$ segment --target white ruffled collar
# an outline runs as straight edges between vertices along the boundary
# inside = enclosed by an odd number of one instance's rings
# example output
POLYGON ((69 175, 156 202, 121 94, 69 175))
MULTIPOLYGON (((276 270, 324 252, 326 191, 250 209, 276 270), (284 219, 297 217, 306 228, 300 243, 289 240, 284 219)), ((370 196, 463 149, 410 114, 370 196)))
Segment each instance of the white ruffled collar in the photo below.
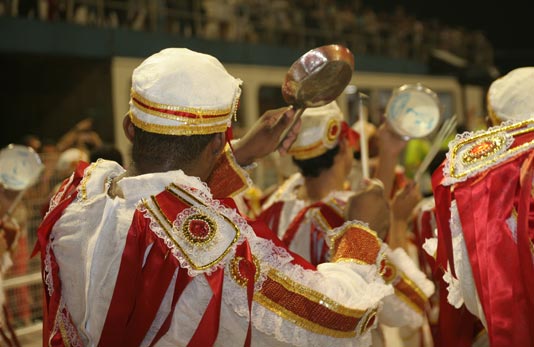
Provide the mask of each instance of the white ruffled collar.
POLYGON ((205 194, 211 197, 211 193, 206 184, 201 181, 198 177, 188 176, 181 170, 176 170, 164 172, 154 173, 122 178, 117 184, 122 190, 126 201, 135 203, 148 196, 157 194, 164 190, 169 184, 173 183, 190 187, 196 189, 205 194))
MULTIPOLYGON (((140 200, 149 196, 157 194, 163 191, 166 187, 172 183, 177 185, 190 187, 197 190, 206 196, 210 197, 212 196, 208 186, 197 177, 189 176, 185 174, 182 170, 175 170, 164 172, 152 173, 135 176, 129 176, 121 179, 116 183, 121 189, 126 203, 136 204, 140 200)), ((87 198, 103 193, 107 193, 108 182, 113 178, 125 173, 125 169, 115 162, 101 159, 92 164, 86 169, 82 183, 87 198)))

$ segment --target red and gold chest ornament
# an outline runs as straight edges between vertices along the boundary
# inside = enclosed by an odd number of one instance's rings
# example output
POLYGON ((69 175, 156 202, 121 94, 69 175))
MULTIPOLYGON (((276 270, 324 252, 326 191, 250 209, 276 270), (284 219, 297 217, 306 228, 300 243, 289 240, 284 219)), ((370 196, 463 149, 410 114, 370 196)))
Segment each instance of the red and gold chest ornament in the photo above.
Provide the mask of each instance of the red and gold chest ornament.
POLYGON ((487 170, 492 167, 526 151, 534 148, 534 140, 523 141, 518 145, 514 145, 514 142, 517 137, 527 135, 534 131, 534 120, 529 120, 511 124, 507 123, 484 131, 480 131, 473 133, 467 133, 460 135, 455 139, 449 143, 449 151, 447 155, 447 160, 444 170, 444 185, 449 185, 460 182, 487 170))
POLYGON ((207 243, 212 240, 215 235, 217 230, 217 226, 214 220, 204 214, 198 213, 187 217, 183 222, 181 226, 181 230, 185 238, 190 242, 196 244, 200 244, 207 243))
POLYGON ((174 256, 179 260, 182 267, 187 268, 190 275, 194 276, 207 271, 211 271, 220 264, 236 245, 240 236, 240 231, 233 219, 226 215, 225 208, 219 206, 219 211, 213 205, 214 201, 204 201, 202 197, 194 194, 177 185, 171 184, 164 192, 143 201, 139 209, 152 221, 150 225, 151 230, 164 241, 174 256))

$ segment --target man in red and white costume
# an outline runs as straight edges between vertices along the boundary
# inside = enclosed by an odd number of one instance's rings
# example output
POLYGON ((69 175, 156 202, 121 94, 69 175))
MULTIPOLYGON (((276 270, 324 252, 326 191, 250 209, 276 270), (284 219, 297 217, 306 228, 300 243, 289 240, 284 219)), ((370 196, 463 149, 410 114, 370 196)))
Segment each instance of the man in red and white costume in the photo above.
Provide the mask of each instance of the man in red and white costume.
POLYGON ((526 67, 513 70, 492 83, 487 94, 488 113, 494 125, 487 130, 461 134, 449 143, 449 151, 445 162, 433 173, 433 183, 438 231, 438 242, 427 241, 426 248, 431 255, 437 253, 437 262, 446 272, 444 278, 448 283, 448 301, 457 308, 464 304, 470 312, 480 318, 488 333, 489 343, 492 347, 517 346, 534 346, 534 271, 532 248, 534 233, 532 214, 532 185, 534 170, 534 99, 531 94, 534 89, 534 67, 526 67))
MULTIPOLYGON (((169 48, 149 57, 133 71, 130 111, 124 120, 125 135, 133 142, 132 162, 127 171, 114 162, 101 160, 89 165, 80 165, 51 201, 51 206, 39 229, 36 250, 41 252, 45 299, 44 340, 50 346, 271 346, 287 345, 308 346, 368 346, 371 342, 370 331, 377 326, 375 318, 384 298, 394 292, 393 286, 384 283, 379 274, 381 244, 371 231, 356 222, 344 226, 344 233, 338 232, 338 247, 331 262, 315 267, 288 250, 262 222, 247 222, 238 212, 230 196, 246 187, 247 177, 242 167, 276 149, 280 135, 295 113, 287 108, 266 112, 249 132, 229 149, 226 133, 237 110, 241 81, 231 76, 215 57, 180 48, 169 48), (365 241, 365 247, 355 247, 357 241, 365 241)), ((294 133, 282 144, 286 150, 295 138, 294 133)))
POLYGON ((390 226, 389 203, 380 187, 371 183, 365 194, 373 193, 365 199, 360 198, 360 193, 345 189, 347 177, 352 167, 353 155, 353 147, 358 135, 344 122, 342 113, 335 101, 325 106, 305 110, 301 118, 302 122, 300 133, 288 152, 302 172, 293 175, 270 197, 264 206, 264 211, 260 216, 278 235, 291 251, 295 252, 316 265, 336 259, 334 253, 339 247, 337 243, 347 225, 353 224, 355 219, 363 221, 360 225, 380 241, 381 248, 383 276, 384 280, 395 287, 395 295, 391 295, 386 298, 384 308, 379 315, 379 322, 392 326, 410 326, 415 328, 421 326, 428 297, 434 292, 434 286, 401 248, 393 250, 380 239, 385 238, 390 226), (379 216, 368 212, 376 209, 387 211, 379 218, 369 219, 364 216, 379 216), (379 238, 375 231, 381 234, 379 238))

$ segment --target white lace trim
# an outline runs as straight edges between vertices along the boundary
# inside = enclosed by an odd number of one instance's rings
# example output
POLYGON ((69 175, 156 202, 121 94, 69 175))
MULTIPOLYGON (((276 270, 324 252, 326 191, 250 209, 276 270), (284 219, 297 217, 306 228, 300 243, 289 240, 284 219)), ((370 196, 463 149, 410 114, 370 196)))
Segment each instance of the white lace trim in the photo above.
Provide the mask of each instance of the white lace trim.
POLYGON ((83 343, 80 339, 78 332, 75 326, 72 325, 70 320, 65 312, 68 312, 67 308, 62 298, 60 300, 56 317, 50 336, 51 340, 55 335, 59 333, 62 337, 67 339, 68 345, 74 347, 83 347, 83 343), (63 336, 63 333, 60 328, 60 324, 65 330, 66 336, 63 336))
POLYGON ((447 284, 447 292, 448 290, 447 298, 448 302, 456 308, 460 308, 464 303, 463 296, 462 298, 459 281, 453 277, 450 271, 450 268, 448 267, 447 271, 444 272, 443 279, 447 284))
MULTIPOLYGON (((251 252, 258 261, 260 265, 260 272, 258 280, 255 283, 255 291, 261 290, 262 285, 268 273, 272 269, 276 269, 280 271, 286 267, 290 268, 297 265, 292 265, 288 266, 294 258, 284 249, 276 246, 272 241, 256 237, 248 240, 251 248, 251 252)), ((224 301, 233 308, 238 315, 243 317, 247 317, 249 313, 246 292, 246 288, 239 286, 231 276, 231 269, 226 269, 225 274, 226 280, 225 285, 228 289, 228 293, 223 296, 224 301)), ((297 281, 298 279, 293 279, 297 281)))
POLYGON ((59 311, 59 318, 63 323, 67 337, 68 341, 70 342, 70 346, 75 347, 83 347, 83 344, 79 337, 76 327, 72 325, 70 320, 66 313, 67 309, 65 303, 61 299, 61 303, 58 309, 59 311))
MULTIPOLYGON (((459 182, 463 182, 469 178, 487 170, 489 168, 499 164, 509 159, 510 155, 505 155, 487 161, 487 163, 461 177, 452 177, 451 174, 450 164, 453 159, 457 169, 457 171, 464 172, 466 167, 462 162, 461 157, 464 152, 462 147, 457 147, 463 142, 471 138, 482 135, 486 133, 493 132, 495 136, 503 135, 506 141, 495 155, 503 154, 512 144, 515 138, 504 129, 518 122, 516 121, 507 121, 486 130, 480 130, 473 132, 466 132, 456 135, 455 139, 449 142, 449 150, 446 156, 446 160, 443 169, 443 173, 444 179, 441 185, 449 186, 459 182), (455 154, 455 158, 452 158, 453 149, 458 150, 455 154), (499 132, 500 128, 503 130, 499 132)), ((534 147, 534 143, 533 143, 523 149, 522 152, 526 150, 534 147)), ((532 127, 532 124, 527 124, 527 127, 532 127)), ((518 153, 513 153, 511 155, 515 155, 518 153)))
POLYGON ((51 211, 54 210, 61 201, 62 200, 65 193, 66 189, 73 181, 74 177, 74 173, 69 177, 69 181, 63 187, 60 191, 59 191, 51 198, 48 210, 45 215, 44 218, 46 218, 51 211))
POLYGON ((451 202, 451 209, 450 228, 452 236, 453 259, 449 259, 449 265, 453 260, 456 273, 457 279, 449 275, 446 281, 449 284, 447 289, 449 293, 447 299, 453 306, 458 307, 463 303, 471 313, 480 318, 485 325, 485 319, 477 292, 474 280, 468 252, 465 242, 456 201, 451 202))
POLYGON ((436 258, 437 248, 437 241, 438 243, 437 237, 433 237, 435 238, 427 238, 423 244, 422 247, 425 252, 429 255, 435 259, 436 258))
POLYGON ((450 210, 450 219, 449 224, 451 232, 451 236, 454 237, 461 235, 463 235, 463 231, 462 224, 460 218, 456 200, 452 200, 454 201, 451 201, 450 210))
POLYGON ((44 277, 46 286, 47 286, 48 295, 51 297, 54 291, 53 286, 53 279, 51 271, 51 241, 49 241, 46 248, 46 252, 44 264, 44 269, 45 275, 44 277))

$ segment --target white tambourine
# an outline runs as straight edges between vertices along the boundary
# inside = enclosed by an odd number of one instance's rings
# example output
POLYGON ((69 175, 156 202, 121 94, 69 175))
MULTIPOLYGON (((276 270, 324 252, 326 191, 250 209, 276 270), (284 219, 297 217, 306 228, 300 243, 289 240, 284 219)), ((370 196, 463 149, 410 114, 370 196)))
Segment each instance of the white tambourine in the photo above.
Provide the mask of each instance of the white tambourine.
POLYGON ((26 189, 33 185, 38 179, 44 167, 38 154, 31 148, 26 146, 10 144, 0 151, 0 183, 4 188, 12 190, 19 191, 26 189))
POLYGON ((422 138, 431 134, 439 125, 441 117, 440 106, 439 100, 435 92, 419 83, 412 85, 404 85, 395 90, 390 98, 386 107, 386 119, 393 130, 401 136, 407 139, 414 138, 422 138))

